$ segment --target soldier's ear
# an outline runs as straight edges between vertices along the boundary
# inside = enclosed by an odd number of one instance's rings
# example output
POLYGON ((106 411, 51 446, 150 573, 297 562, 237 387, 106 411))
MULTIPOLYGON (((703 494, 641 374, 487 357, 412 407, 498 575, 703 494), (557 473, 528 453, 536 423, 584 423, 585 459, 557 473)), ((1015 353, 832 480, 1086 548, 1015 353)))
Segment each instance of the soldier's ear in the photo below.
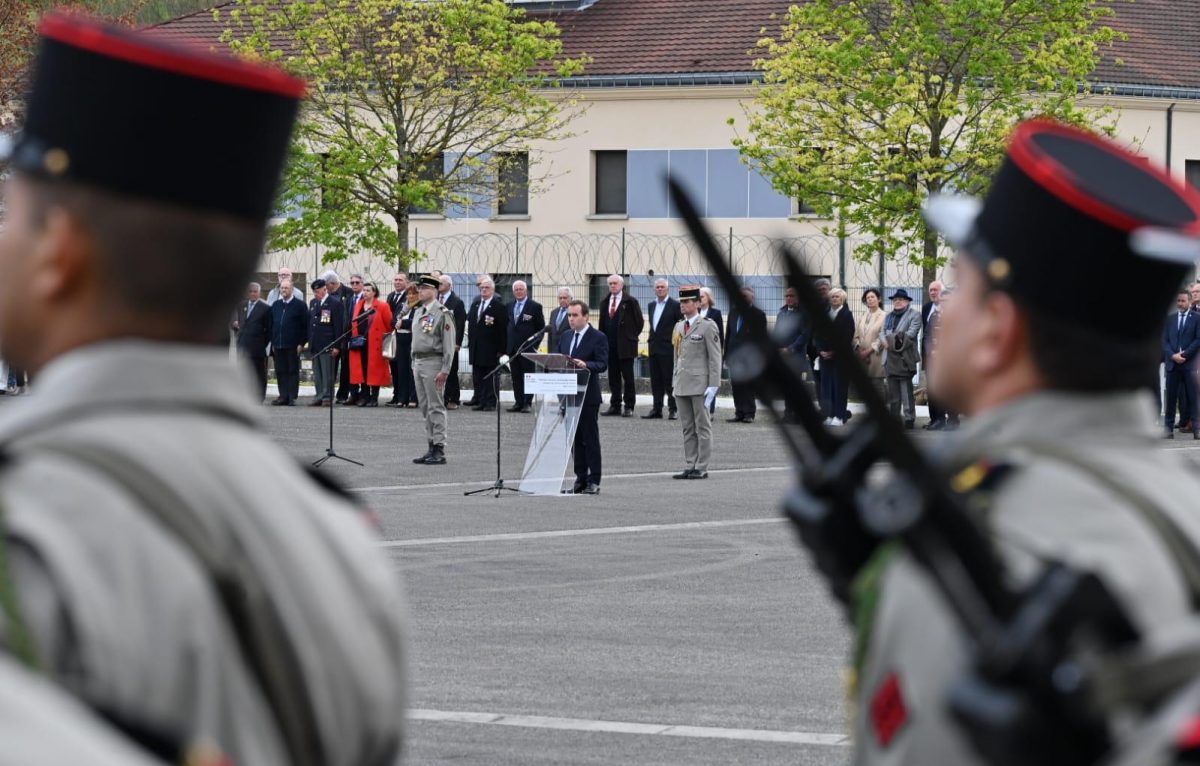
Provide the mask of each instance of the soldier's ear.
POLYGON ((99 267, 94 240, 76 217, 62 207, 52 207, 45 213, 45 219, 30 255, 28 288, 34 298, 52 301, 61 300, 89 286, 99 267))

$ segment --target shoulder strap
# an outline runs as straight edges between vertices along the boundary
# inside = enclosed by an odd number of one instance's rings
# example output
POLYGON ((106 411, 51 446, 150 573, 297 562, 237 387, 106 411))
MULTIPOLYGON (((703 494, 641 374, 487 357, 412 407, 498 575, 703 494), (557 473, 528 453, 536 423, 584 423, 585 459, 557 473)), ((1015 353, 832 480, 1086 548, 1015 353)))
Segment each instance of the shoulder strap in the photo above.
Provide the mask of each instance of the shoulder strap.
POLYGON ((1156 502, 1135 489, 1124 484, 1113 477, 1111 473, 1074 453, 1047 444, 1022 444, 1021 446, 1040 456, 1063 463, 1085 474, 1109 491, 1122 499, 1139 514, 1160 539, 1185 583, 1193 611, 1200 611, 1200 551, 1190 537, 1183 532, 1171 516, 1162 510, 1156 502))
POLYGON ((289 755, 289 762, 298 766, 319 766, 323 759, 316 714, 295 647, 262 576, 254 569, 252 558, 239 548, 237 538, 232 536, 226 549, 210 537, 200 520, 200 513, 190 500, 136 461, 115 451, 83 443, 39 444, 34 450, 66 457, 89 467, 122 487, 191 553, 210 578, 248 666, 253 673, 273 713, 289 755))

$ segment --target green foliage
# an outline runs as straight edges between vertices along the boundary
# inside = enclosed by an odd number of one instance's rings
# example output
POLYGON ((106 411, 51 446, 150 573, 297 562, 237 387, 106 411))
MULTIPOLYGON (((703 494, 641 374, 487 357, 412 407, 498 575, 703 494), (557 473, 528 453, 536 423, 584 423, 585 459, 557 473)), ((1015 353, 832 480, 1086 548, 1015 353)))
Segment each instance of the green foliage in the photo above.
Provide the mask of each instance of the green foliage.
MULTIPOLYGON (((299 204, 300 215, 273 227, 270 245, 280 250, 319 244, 328 263, 366 251, 402 264, 409 260, 409 218, 415 208, 440 209, 446 204, 489 202, 504 194, 495 182, 515 153, 527 151, 531 144, 563 137, 576 108, 566 95, 552 93, 558 77, 577 74, 586 62, 564 57, 557 27, 550 21, 531 20, 502 0, 326 0, 237 0, 229 9, 213 13, 230 26, 225 37, 235 50, 271 59, 311 84, 285 183, 285 197, 299 204), (451 158, 442 174, 443 157, 451 158)), ((530 193, 544 180, 530 157, 530 193)))
POLYGON ((1119 36, 1102 22, 1110 11, 1089 0, 812 0, 790 8, 779 36, 762 40, 764 83, 749 114, 749 137, 734 141, 747 161, 763 167, 779 191, 804 201, 839 228, 868 236, 876 250, 857 249, 858 257, 907 257, 931 274, 938 261, 938 241, 919 215, 927 195, 940 192, 981 193, 1002 157, 1006 138, 1017 122, 1039 114, 1112 132, 1101 113, 1084 111, 1079 102, 1102 49, 1119 36))

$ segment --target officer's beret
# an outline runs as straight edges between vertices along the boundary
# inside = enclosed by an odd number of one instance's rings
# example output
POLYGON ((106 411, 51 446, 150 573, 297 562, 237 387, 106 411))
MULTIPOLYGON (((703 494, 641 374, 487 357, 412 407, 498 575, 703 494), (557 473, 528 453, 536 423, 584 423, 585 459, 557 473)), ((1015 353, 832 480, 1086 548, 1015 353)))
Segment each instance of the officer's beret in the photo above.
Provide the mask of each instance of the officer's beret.
POLYGON ((440 288, 440 280, 436 277, 429 275, 422 275, 419 280, 419 286, 425 287, 440 288))
POLYGON ((311 282, 310 288, 314 290, 320 289, 326 287, 326 283, 324 279, 318 278, 311 282))
POLYGON ((84 17, 51 14, 42 22, 40 47, 33 70, 24 126, 12 148, 10 163, 20 173, 47 179, 75 182, 124 195, 257 220, 267 219, 273 208, 294 122, 305 83, 277 70, 200 49, 169 44, 148 34, 109 26, 84 17))
POLYGON ((1074 127, 1038 119, 1019 125, 985 199, 964 197, 934 197, 926 204, 925 218, 969 258, 980 265, 992 286, 1009 292, 1019 302, 1071 324, 1086 326, 1111 337, 1141 341, 1160 329, 1165 308, 1200 254, 1200 195, 1146 160, 1099 136, 1074 127), (1084 276, 1104 285, 1137 285, 1142 297, 1113 310, 1110 290, 1093 290, 1065 300, 1063 290, 1084 276))

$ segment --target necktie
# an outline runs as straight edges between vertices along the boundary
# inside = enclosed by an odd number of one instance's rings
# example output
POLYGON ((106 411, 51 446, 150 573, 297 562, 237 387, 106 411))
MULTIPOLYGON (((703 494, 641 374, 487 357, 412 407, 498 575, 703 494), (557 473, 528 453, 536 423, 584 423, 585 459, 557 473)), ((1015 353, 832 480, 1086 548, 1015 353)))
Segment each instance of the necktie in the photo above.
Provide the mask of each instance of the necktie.
POLYGON ((569 356, 574 356, 580 339, 581 333, 575 333, 569 354, 569 356))
POLYGON ((514 307, 514 320, 519 322, 520 315, 523 308, 523 301, 517 303, 514 307))
POLYGON ((567 316, 565 310, 560 310, 558 318, 558 324, 560 327, 565 324, 565 321, 567 316))
POLYGON ((477 320, 481 321, 485 310, 486 310, 487 302, 485 301, 481 301, 479 311, 477 316, 477 320))
POLYGON ((440 294, 439 297, 439 302, 444 306, 447 298, 447 294, 440 294))
POLYGON ((740 334, 742 329, 743 323, 743 318, 739 315, 736 327, 736 334, 740 334))
POLYGON ((1179 315, 1177 329, 1177 333, 1181 333, 1184 324, 1185 318, 1185 314, 1181 312, 1179 315))
POLYGON ((614 294, 610 301, 610 305, 609 314, 610 319, 615 317, 616 312, 617 308, 617 298, 614 294))
POLYGON ((685 321, 684 330, 684 336, 686 337, 690 332, 691 320, 685 321))

